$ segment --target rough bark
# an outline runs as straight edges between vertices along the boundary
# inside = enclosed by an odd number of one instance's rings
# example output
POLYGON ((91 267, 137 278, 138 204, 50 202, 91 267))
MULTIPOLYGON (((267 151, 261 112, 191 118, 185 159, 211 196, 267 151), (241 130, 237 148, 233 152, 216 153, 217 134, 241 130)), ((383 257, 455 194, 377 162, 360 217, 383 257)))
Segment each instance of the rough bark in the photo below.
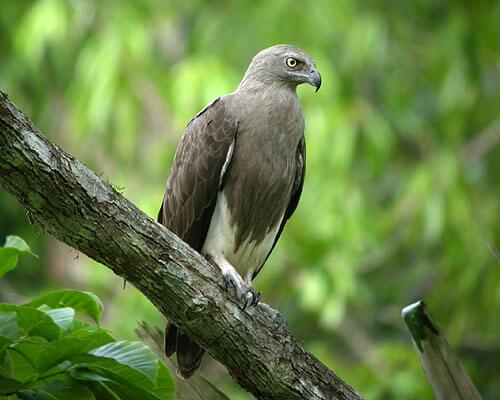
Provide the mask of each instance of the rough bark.
POLYGON ((28 210, 30 220, 52 235, 103 264, 135 286, 166 316, 187 333, 225 366, 240 385, 259 399, 362 399, 359 395, 311 354, 304 350, 287 331, 285 317, 264 303, 243 312, 238 306, 235 298, 225 291, 219 271, 173 234, 144 214, 83 164, 52 143, 39 132, 22 112, 0 91, 0 184, 28 210))

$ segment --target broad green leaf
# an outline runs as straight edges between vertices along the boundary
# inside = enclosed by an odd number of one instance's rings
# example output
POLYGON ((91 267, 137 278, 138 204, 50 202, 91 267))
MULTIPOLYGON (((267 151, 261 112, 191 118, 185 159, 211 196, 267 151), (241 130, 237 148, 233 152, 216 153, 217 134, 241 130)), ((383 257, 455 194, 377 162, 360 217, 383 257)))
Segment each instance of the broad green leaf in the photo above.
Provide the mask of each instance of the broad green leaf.
POLYGON ((43 372, 52 368, 64 361, 78 354, 84 353, 86 349, 85 341, 69 338, 65 338, 54 341, 47 346, 40 353, 35 363, 36 367, 38 371, 43 372))
MULTIPOLYGON (((8 346, 12 344, 13 342, 12 340, 6 337, 2 336, 0 336, 0 353, 8 346)), ((1 363, 1 358, 0 361, 1 363)))
POLYGON ((0 277, 4 275, 15 268, 17 264, 19 255, 19 251, 15 249, 9 248, 0 248, 0 277))
POLYGON ((61 331, 59 327, 50 316, 43 312, 34 308, 25 306, 18 306, 2 303, 4 304, 0 304, 0 313, 5 312, 15 312, 17 315, 17 324, 25 334, 29 334, 35 336, 41 336, 48 340, 54 340, 60 337, 61 331))
POLYGON ((82 338, 78 338, 69 336, 55 341, 44 347, 43 351, 39 355, 36 364, 38 370, 43 371, 47 370, 57 365, 63 361, 67 360, 77 355, 81 355, 104 344, 109 342, 109 336, 103 335, 97 332, 93 335, 88 335, 82 338))
POLYGON ((26 390, 22 390, 17 393, 17 396, 22 400, 54 400, 49 397, 43 395, 34 390, 28 389, 26 390))
POLYGON ((7 349, 7 358, 11 377, 22 382, 26 382, 38 375, 38 373, 34 367, 24 356, 13 349, 7 349))
POLYGON ((124 381, 119 382, 115 381, 111 381, 109 382, 99 382, 99 385, 106 387, 110 391, 119 398, 125 400, 163 400, 163 398, 157 396, 151 391, 140 388, 136 386, 129 385, 124 381))
POLYGON ((158 361, 157 378, 156 386, 153 392, 160 398, 163 400, 175 400, 175 385, 169 372, 168 368, 160 361, 158 361))
POLYGON ((157 362, 159 361, 149 348, 140 342, 119 341, 115 343, 110 343, 90 352, 90 354, 97 357, 110 358, 115 360, 121 364, 126 365, 144 374, 152 382, 156 381, 157 362))
POLYGON ((92 391, 96 399, 103 400, 122 400, 122 397, 118 396, 118 394, 114 393, 108 386, 107 379, 104 381, 79 381, 80 384, 84 385, 92 391))
POLYGON ((84 355, 89 351, 100 347, 109 343, 114 342, 114 338, 105 330, 89 326, 74 332, 72 332, 60 339, 53 341, 45 347, 43 352, 39 356, 36 363, 37 369, 42 372, 57 365, 63 361, 78 355, 84 355))
POLYGON ((21 335, 22 331, 17 322, 17 313, 14 311, 5 311, 0 308, 0 336, 11 339, 16 339, 21 335))
POLYGON ((40 369, 36 367, 40 355, 48 345, 47 341, 43 338, 38 336, 27 336, 18 341, 8 348, 14 351, 23 356, 38 372, 44 372, 45 370, 41 371, 40 369))
POLYGON ((188 384, 195 393, 201 393, 208 398, 212 400, 229 400, 229 398, 209 381, 202 376, 198 374, 190 378, 190 379, 179 384, 179 386, 188 384))
POLYGON ((72 333, 76 331, 95 331, 96 327, 85 321, 74 319, 70 331, 72 333))
POLYGON ((0 395, 5 395, 24 388, 27 386, 21 382, 17 380, 1 376, 0 377, 0 395))
POLYGON ((91 370, 100 375, 122 384, 129 384, 149 391, 154 389, 155 382, 152 382, 149 377, 148 377, 141 372, 127 365, 119 363, 119 362, 111 358, 97 357, 93 355, 88 354, 74 357, 69 360, 76 368, 84 368, 87 370, 91 370))
POLYGON ((51 317, 58 326, 65 331, 68 331, 70 328, 74 319, 75 314, 75 310, 70 307, 63 307, 65 308, 49 309, 39 309, 44 312, 51 317))
POLYGON ((32 255, 36 256, 31 250, 29 246, 27 244, 23 239, 19 237, 14 235, 9 235, 11 236, 7 236, 6 241, 4 245, 4 248, 12 248, 17 250, 21 253, 31 254, 32 255))
MULTIPOLYGON (((99 328, 92 326, 88 326, 71 332, 65 337, 92 341, 96 345, 92 348, 96 348, 115 341, 115 340, 107 330, 99 328)), ((78 320, 73 322, 79 322, 78 320)))
POLYGON ((69 375, 73 378, 77 380, 86 381, 96 382, 103 381, 110 381, 110 379, 104 376, 100 375, 94 371, 89 369, 85 367, 76 367, 78 368, 73 368, 68 371, 69 375))
POLYGON ((140 400, 164 400, 153 393, 153 387, 149 384, 150 387, 144 387, 141 382, 137 378, 139 374, 135 371, 129 368, 129 373, 125 372, 128 367, 124 366, 121 370, 115 368, 116 374, 110 367, 113 363, 118 364, 113 360, 104 360, 107 365, 104 369, 95 365, 95 364, 71 370, 69 375, 78 380, 88 382, 89 387, 95 388, 96 386, 107 395, 102 397, 113 399, 140 400))
POLYGON ((38 395, 44 396, 46 397, 40 397, 41 399, 72 400, 94 400, 95 398, 91 390, 81 385, 76 382, 70 382, 64 381, 62 382, 54 382, 47 384, 35 387, 34 389, 38 395))
MULTIPOLYGON (((158 357, 163 357, 163 332, 156 327, 151 326, 143 321, 136 330, 137 335, 139 336, 158 357)), ((155 393, 162 398, 171 399, 169 398, 175 399, 175 385, 168 369, 161 361, 158 361, 157 378, 155 393)), ((192 379, 190 381, 191 384, 192 379)))
POLYGON ((35 256, 32 252, 30 248, 22 238, 15 236, 8 236, 4 245, 0 250, 0 277, 4 275, 8 272, 16 267, 19 255, 23 253, 28 254, 35 256))
POLYGON ((79 312, 85 313, 94 319, 94 320, 98 325, 103 309, 103 305, 99 298, 94 294, 90 292, 79 291, 70 289, 63 290, 47 293, 26 304, 33 307, 38 307, 44 304, 52 308, 70 307, 79 312))

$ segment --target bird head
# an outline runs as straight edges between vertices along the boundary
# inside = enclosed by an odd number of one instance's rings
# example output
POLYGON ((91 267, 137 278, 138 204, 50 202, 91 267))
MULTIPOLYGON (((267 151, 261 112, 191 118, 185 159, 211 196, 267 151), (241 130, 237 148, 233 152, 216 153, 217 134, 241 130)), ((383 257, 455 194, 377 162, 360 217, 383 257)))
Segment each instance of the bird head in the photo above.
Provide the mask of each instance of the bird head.
POLYGON ((242 83, 250 81, 254 81, 261 82, 266 84, 278 82, 294 88, 303 83, 307 83, 315 87, 317 92, 321 85, 321 76, 317 68, 313 59, 303 50, 291 45, 275 45, 259 52, 253 59, 243 79, 242 83))

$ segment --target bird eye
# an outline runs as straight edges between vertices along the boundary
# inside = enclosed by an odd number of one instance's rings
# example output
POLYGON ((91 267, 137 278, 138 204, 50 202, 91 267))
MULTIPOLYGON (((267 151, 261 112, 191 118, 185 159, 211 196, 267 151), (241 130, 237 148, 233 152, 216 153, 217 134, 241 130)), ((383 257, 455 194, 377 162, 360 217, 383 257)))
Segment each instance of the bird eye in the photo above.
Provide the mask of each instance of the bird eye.
POLYGON ((296 67, 298 62, 297 61, 295 58, 291 57, 290 57, 286 59, 286 63, 288 67, 292 68, 296 67))

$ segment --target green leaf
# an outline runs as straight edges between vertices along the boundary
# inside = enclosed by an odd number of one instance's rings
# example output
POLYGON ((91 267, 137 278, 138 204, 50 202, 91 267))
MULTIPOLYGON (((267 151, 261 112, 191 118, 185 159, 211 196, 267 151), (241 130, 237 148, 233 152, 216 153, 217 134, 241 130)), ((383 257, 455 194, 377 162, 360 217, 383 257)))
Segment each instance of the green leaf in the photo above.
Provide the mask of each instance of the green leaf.
POLYGON ((32 252, 30 248, 22 238, 15 236, 8 236, 4 245, 0 250, 0 277, 4 275, 8 272, 16 267, 19 255, 23 253, 32 255, 36 257, 32 252))
POLYGON ((104 376, 99 375, 99 374, 92 370, 85 367, 76 367, 78 368, 73 368, 69 371, 69 375, 73 378, 77 380, 87 381, 92 382, 106 381, 110 381, 110 379, 104 376))
POLYGON ((138 388, 144 389, 149 391, 153 390, 156 380, 157 359, 148 349, 144 350, 145 346, 136 342, 119 342, 115 343, 111 343, 93 351, 88 354, 74 357, 69 360, 75 367, 89 369, 101 375, 121 384, 128 385, 133 385, 138 388))
POLYGON ((17 264, 19 252, 15 249, 7 248, 0 248, 0 277, 4 275, 15 268, 17 264))
POLYGON ((23 239, 19 237, 14 235, 9 235, 11 236, 7 236, 6 241, 4 245, 4 248, 11 248, 16 249, 21 253, 32 254, 30 255, 36 256, 31 250, 29 246, 27 244, 23 239))
MULTIPOLYGON (((136 330, 136 332, 143 342, 159 357, 163 357, 163 332, 156 327, 153 327, 143 321, 136 330)), ((175 393, 176 391, 174 382, 167 367, 159 360, 157 371, 157 381, 156 388, 154 391, 160 398, 171 399, 169 398, 175 399, 175 393)), ((210 395, 218 389, 211 390, 209 387, 210 395)), ((188 382, 192 383, 192 379, 198 377, 195 376, 188 382)), ((201 390, 207 389, 205 385, 201 390)))
POLYGON ((124 382, 109 381, 111 382, 99 382, 99 384, 107 389, 107 390, 112 392, 117 398, 125 400, 163 400, 163 399, 154 395, 151 391, 147 391, 141 388, 134 386, 129 385, 124 382))
POLYGON ((57 365, 63 361, 67 360, 77 355, 83 355, 89 351, 109 342, 109 336, 97 332, 93 335, 89 335, 79 338, 69 336, 55 341, 47 345, 40 354, 36 362, 37 369, 43 372, 57 365))
POLYGON ((188 381, 184 381, 179 385, 180 389, 184 383, 185 386, 187 383, 196 394, 203 393, 204 397, 210 398, 212 400, 228 400, 230 399, 213 384, 202 376, 198 374, 192 377, 188 381))
MULTIPOLYGON (((0 353, 8 346, 12 344, 13 342, 12 340, 6 337, 2 336, 0 336, 0 353)), ((1 358, 0 360, 1 362, 1 358)))
POLYGON ((103 400, 122 400, 122 397, 119 396, 108 387, 108 383, 104 381, 80 381, 81 384, 84 385, 92 391, 96 399, 103 400))
POLYGON ((85 331, 92 332, 96 330, 96 327, 85 321, 74 319, 72 325, 70 329, 70 333, 72 334, 77 331, 85 331))
POLYGON ((70 328, 74 319, 75 313, 75 309, 68 307, 52 309, 39 309, 44 312, 51 317, 58 326, 65 331, 68 331, 70 328))
POLYGON ((13 349, 7 349, 8 360, 11 377, 22 382, 26 382, 34 378, 38 373, 34 367, 24 356, 13 349))
POLYGON ((62 400, 66 399, 77 400, 94 400, 95 397, 91 390, 81 385, 76 382, 55 382, 47 384, 33 388, 37 395, 43 397, 35 397, 35 398, 55 400, 62 400))
POLYGON ((15 312, 17 315, 17 324, 24 334, 29 334, 33 336, 40 336, 50 341, 59 338, 61 334, 61 330, 59 327, 50 316, 43 312, 34 308, 25 306, 18 306, 2 303, 0 306, 0 314, 3 312, 15 312))
POLYGON ((14 311, 4 311, 0 309, 0 336, 11 339, 16 339, 21 335, 22 331, 17 322, 17 313, 14 311))
POLYGON ((4 395, 9 394, 26 387, 26 385, 21 382, 17 380, 1 376, 0 377, 0 395, 4 395))
POLYGON ((156 382, 157 359, 150 349, 142 343, 137 341, 132 342, 128 341, 119 341, 114 343, 110 343, 90 352, 90 354, 97 357, 110 358, 115 360, 121 364, 126 365, 140 372, 149 378, 151 382, 156 382))
POLYGON ((38 307, 44 304, 52 308, 70 307, 79 312, 87 313, 98 325, 103 309, 103 305, 99 298, 94 294, 90 292, 79 291, 70 289, 65 289, 63 290, 47 293, 28 303, 26 305, 38 307))
MULTIPOLYGON (((102 368, 92 365, 91 369, 84 367, 70 370, 70 376, 77 380, 87 382, 87 386, 92 388, 94 392, 99 394, 98 398, 132 400, 164 400, 152 393, 153 387, 146 388, 142 387, 134 377, 128 374, 122 375, 117 374, 106 368, 102 368)), ((113 359, 108 364, 116 363, 113 359)))
POLYGON ((165 400, 175 400, 176 396, 175 393, 175 385, 169 372, 166 366, 160 361, 158 362, 157 377, 157 382, 155 387, 154 392, 160 399, 165 400))
MULTIPOLYGON (((96 348, 115 341, 115 340, 107 330, 102 329, 88 326, 89 327, 84 327, 77 330, 72 331, 67 337, 75 338, 92 341, 96 345, 91 348, 96 348)), ((79 322, 78 320, 74 322, 79 322)))
POLYGON ((18 392, 17 395, 20 399, 25 400, 54 400, 49 397, 43 395, 34 390, 28 389, 27 390, 23 390, 18 392))
POLYGON ((77 367, 82 367, 96 371, 105 376, 115 379, 115 376, 121 376, 142 387, 149 388, 153 387, 153 382, 142 373, 126 365, 120 363, 113 359, 98 357, 87 354, 79 356, 72 357, 69 361, 77 367))
POLYGON ((32 366, 39 372, 43 372, 36 368, 37 362, 41 353, 42 353, 48 344, 44 338, 36 336, 28 336, 10 346, 9 349, 15 351, 19 354, 23 356, 29 363, 32 366))

